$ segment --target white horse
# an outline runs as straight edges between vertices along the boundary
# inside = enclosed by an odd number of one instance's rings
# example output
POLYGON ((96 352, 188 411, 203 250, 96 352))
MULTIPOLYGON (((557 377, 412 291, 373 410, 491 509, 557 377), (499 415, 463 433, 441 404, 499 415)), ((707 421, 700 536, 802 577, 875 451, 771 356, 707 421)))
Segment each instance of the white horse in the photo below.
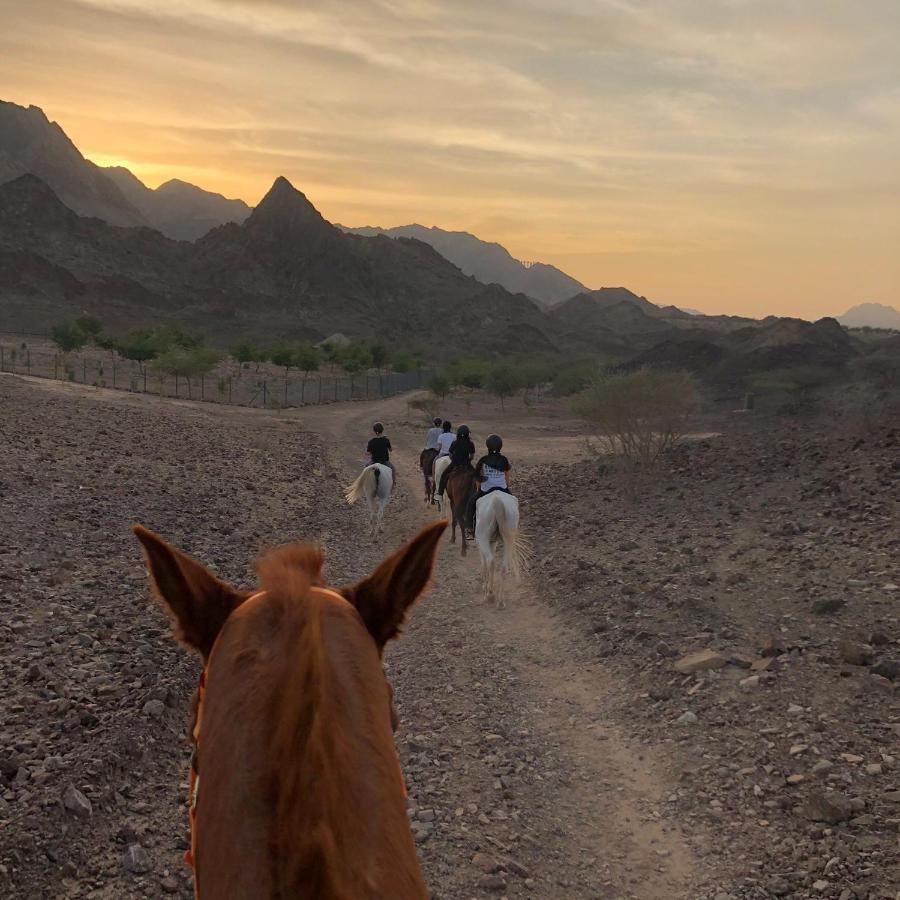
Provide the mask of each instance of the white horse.
POLYGON ((345 495, 348 503, 352 505, 361 497, 365 497, 368 507, 370 532, 374 533, 382 528, 385 508, 390 498, 393 484, 393 474, 390 467, 379 463, 375 463, 365 467, 360 475, 347 490, 345 495))
MULTIPOLYGON (((435 460, 433 468, 433 473, 435 488, 436 492, 438 488, 443 474, 450 464, 450 456, 441 456, 435 460)), ((444 497, 435 493, 435 500, 438 510, 439 515, 443 515, 443 505, 445 501, 444 497)))
POLYGON ((485 600, 497 602, 498 608, 505 608, 504 583, 508 575, 518 579, 530 556, 530 550, 527 540, 519 531, 519 503, 515 497, 502 491, 493 491, 478 500, 476 508, 476 522, 475 539, 481 556, 483 587, 485 600))

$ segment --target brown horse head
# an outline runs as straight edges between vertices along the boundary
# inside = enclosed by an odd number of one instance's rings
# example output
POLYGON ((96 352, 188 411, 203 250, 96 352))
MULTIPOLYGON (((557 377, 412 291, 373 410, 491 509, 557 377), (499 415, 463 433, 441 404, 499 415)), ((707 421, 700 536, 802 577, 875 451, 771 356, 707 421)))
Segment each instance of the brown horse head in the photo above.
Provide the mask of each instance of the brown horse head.
POLYGON ((429 581, 439 538, 447 524, 442 521, 425 529, 358 584, 335 591, 321 586, 322 555, 317 548, 297 544, 279 548, 258 562, 259 588, 255 593, 239 590, 217 579, 205 567, 138 525, 133 529, 143 545, 154 591, 172 616, 179 640, 202 655, 204 666, 192 735, 196 745, 192 779, 192 854, 198 898, 265 898, 307 896, 327 900, 386 897, 402 899, 427 897, 407 819, 404 783, 392 737, 393 697, 381 664, 384 645, 399 634, 408 612, 429 581))

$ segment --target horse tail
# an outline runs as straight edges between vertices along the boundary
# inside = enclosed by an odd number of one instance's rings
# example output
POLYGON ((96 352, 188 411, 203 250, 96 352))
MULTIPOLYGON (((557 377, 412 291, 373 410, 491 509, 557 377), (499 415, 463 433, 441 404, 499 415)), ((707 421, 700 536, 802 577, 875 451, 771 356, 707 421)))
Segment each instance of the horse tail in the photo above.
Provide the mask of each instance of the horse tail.
POLYGON ((372 465, 365 468, 362 472, 346 491, 345 496, 348 504, 353 505, 359 498, 367 494, 374 494, 373 485, 377 491, 378 479, 380 475, 380 471, 376 465, 372 465))
POLYGON ((510 573, 517 579, 521 577, 522 573, 527 567, 532 555, 531 544, 529 540, 509 519, 507 508, 503 498, 499 497, 495 507, 496 526, 504 546, 504 555, 509 565, 510 573))

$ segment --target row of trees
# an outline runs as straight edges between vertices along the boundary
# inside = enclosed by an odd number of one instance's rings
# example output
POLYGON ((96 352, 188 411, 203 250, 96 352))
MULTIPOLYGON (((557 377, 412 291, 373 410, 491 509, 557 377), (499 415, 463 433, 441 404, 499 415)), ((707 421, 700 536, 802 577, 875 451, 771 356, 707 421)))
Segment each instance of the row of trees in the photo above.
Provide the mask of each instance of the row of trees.
POLYGON ((597 365, 592 363, 565 364, 561 365, 543 361, 536 361, 523 363, 506 360, 490 363, 477 359, 463 359, 453 363, 431 378, 428 386, 438 398, 443 399, 454 389, 483 390, 497 397, 504 410, 506 400, 521 392, 524 403, 540 399, 542 391, 550 387, 556 396, 569 396, 583 390, 595 379, 599 372, 597 365))
MULTIPOLYGON (((109 337, 98 318, 86 315, 58 324, 51 332, 52 340, 64 355, 92 346, 108 350, 137 363, 143 375, 149 366, 152 373, 190 379, 209 374, 223 361, 224 354, 206 345, 205 339, 170 325, 134 330, 119 338, 109 337)), ((384 344, 377 342, 325 343, 317 346, 307 342, 281 342, 269 347, 259 346, 249 341, 241 341, 230 348, 229 354, 243 369, 253 364, 257 373, 262 364, 270 363, 283 369, 285 378, 294 370, 303 373, 305 385, 306 378, 326 365, 343 371, 352 376, 375 369, 381 378, 388 372, 406 373, 422 368, 422 355, 404 350, 389 350, 384 344)))

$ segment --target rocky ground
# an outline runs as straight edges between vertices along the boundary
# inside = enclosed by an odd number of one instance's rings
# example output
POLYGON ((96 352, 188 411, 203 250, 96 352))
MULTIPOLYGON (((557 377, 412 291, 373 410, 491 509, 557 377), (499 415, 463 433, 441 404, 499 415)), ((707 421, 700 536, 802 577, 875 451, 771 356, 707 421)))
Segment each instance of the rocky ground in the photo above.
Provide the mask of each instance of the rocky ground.
MULTIPOLYGON (((897 681, 896 522, 896 436, 885 435, 861 445, 743 419, 723 423, 723 435, 680 450, 666 479, 637 506, 624 505, 612 478, 599 479, 581 457, 579 429, 555 412, 511 412, 501 421, 513 456, 537 563, 502 612, 481 602, 475 556, 444 548, 433 588, 388 659, 402 720, 397 739, 409 786, 411 822, 433 896, 445 900, 485 897, 576 898, 896 897, 900 774, 897 681)), ((415 462, 422 434, 402 400, 275 414, 178 403, 0 377, 0 609, 0 896, 102 898, 191 896, 189 873, 180 860, 186 845, 187 706, 199 665, 172 642, 164 616, 149 602, 140 554, 127 526, 139 519, 235 582, 251 584, 252 558, 265 546, 306 535, 324 541, 332 583, 357 579, 434 515, 420 504, 415 462), (397 450, 401 491, 389 507, 387 532, 374 542, 363 537, 362 512, 339 500, 374 416, 385 420, 397 450)), ((496 427, 492 409, 465 409, 478 435, 496 427)))
POLYGON ((723 432, 713 439, 683 445, 636 504, 625 503, 615 472, 598 473, 595 465, 538 467, 522 490, 531 529, 542 536, 537 574, 553 607, 592 637, 596 656, 625 687, 612 700, 610 714, 650 741, 668 747, 675 784, 665 803, 665 813, 715 844, 724 897, 896 898, 900 893, 900 538, 897 523, 900 477, 900 428, 887 426, 865 434, 836 427, 834 421, 731 414, 709 423, 723 432))

